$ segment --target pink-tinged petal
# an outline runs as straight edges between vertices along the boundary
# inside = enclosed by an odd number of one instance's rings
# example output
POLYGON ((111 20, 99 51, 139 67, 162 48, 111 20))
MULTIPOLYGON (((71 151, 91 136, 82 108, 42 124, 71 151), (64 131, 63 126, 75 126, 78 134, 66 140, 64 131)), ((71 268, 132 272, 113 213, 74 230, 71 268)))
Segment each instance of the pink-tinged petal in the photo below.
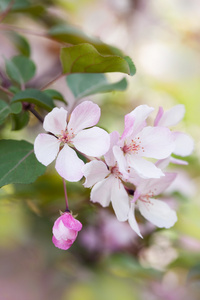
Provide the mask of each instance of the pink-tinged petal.
POLYGON ((142 156, 147 157, 159 159, 162 159, 167 157, 170 156, 173 151, 175 147, 174 139, 169 129, 164 127, 155 127, 147 126, 149 127, 145 127, 136 137, 136 141, 138 137, 139 138, 141 142, 141 148, 138 153, 142 156))
POLYGON ((172 157, 170 157, 170 162, 174 164, 183 165, 188 165, 188 162, 183 160, 172 157))
POLYGON ((80 221, 76 219, 69 213, 63 213, 60 218, 62 218, 63 224, 68 228, 72 230, 79 231, 82 229, 82 225, 80 221))
POLYGON ((180 122, 184 116, 185 112, 185 108, 184 105, 180 104, 173 107, 164 113, 160 119, 157 125, 157 126, 161 126, 166 127, 174 126, 180 122))
POLYGON ((113 147, 118 144, 119 140, 119 133, 116 131, 110 133, 110 147, 108 151, 104 156, 106 162, 108 166, 114 166, 116 162, 116 160, 113 153, 113 147))
POLYGON ((158 195, 165 191, 166 190, 174 180, 176 178, 177 174, 175 173, 170 173, 166 172, 164 177, 159 178, 143 179, 141 178, 140 182, 137 187, 135 193, 137 193, 140 195, 146 195, 148 194, 152 196, 158 195))
POLYGON ((111 198, 111 192, 113 183, 115 178, 112 175, 107 178, 95 184, 91 191, 90 198, 92 202, 96 202, 101 204, 103 207, 107 207, 109 205, 111 198))
POLYGON ((184 133, 180 132, 173 132, 172 134, 175 140, 175 148, 173 152, 174 154, 179 155, 184 157, 189 155, 193 152, 194 148, 194 142, 192 138, 188 135, 184 133))
POLYGON ((115 179, 113 182, 111 195, 111 199, 112 205, 116 215, 117 219, 121 222, 126 221, 128 218, 128 214, 130 206, 129 202, 129 198, 124 186, 121 181, 117 178, 115 178, 115 179))
POLYGON ((107 167, 105 163, 103 161, 99 161, 95 160, 84 165, 82 169, 83 174, 86 178, 84 185, 84 187, 91 187, 98 182, 104 179, 110 172, 107 167))
POLYGON ((126 115, 125 116, 125 127, 124 131, 122 135, 122 139, 126 138, 130 136, 135 136, 146 124, 146 119, 149 115, 154 109, 153 107, 150 107, 146 105, 141 105, 137 107, 132 111, 132 112, 126 115))
POLYGON ((72 128, 74 133, 76 134, 77 133, 83 129, 90 127, 91 127, 97 124, 99 120, 101 112, 99 106, 96 104, 90 101, 85 101, 83 102, 77 106, 76 106, 71 115, 70 120, 68 124, 68 128, 70 129, 72 128))
POLYGON ((128 219, 129 224, 131 227, 136 233, 137 234, 142 238, 143 238, 140 232, 140 231, 139 227, 135 218, 135 205, 133 202, 131 205, 131 209, 129 210, 128 219))
POLYGON ((166 169, 168 166, 171 160, 171 157, 170 156, 164 159, 158 160, 155 164, 156 166, 162 170, 166 169))
POLYGON ((92 128, 83 130, 78 133, 73 140, 73 143, 77 150, 89 156, 97 157, 101 156, 107 152, 109 148, 110 144, 110 137, 108 133, 104 130, 98 127, 94 127, 92 128))
POLYGON ((154 122, 154 126, 158 126, 160 120, 164 113, 164 111, 162 107, 159 107, 159 109, 154 122))
POLYGON ((50 113, 48 113, 44 119, 43 128, 48 132, 50 132, 56 135, 61 134, 61 131, 65 131, 67 124, 67 112, 63 107, 59 108, 55 107, 50 113))
POLYGON ((51 135, 40 133, 36 138, 34 144, 34 152, 38 161, 42 163, 42 164, 46 166, 50 164, 56 157, 58 153, 60 145, 60 141, 55 137, 51 135))
POLYGON ((73 242, 70 240, 64 241, 66 240, 57 240, 53 235, 52 240, 52 241, 55 246, 56 247, 63 250, 68 250, 72 245, 74 241, 73 242))
POLYGON ((78 157, 75 151, 65 144, 65 146, 63 148, 59 153, 57 158, 55 167, 60 176, 64 178, 64 179, 68 181, 75 182, 79 181, 82 177, 83 175, 82 171, 81 171, 84 164, 84 162, 80 159, 78 157))
POLYGON ((169 228, 173 226, 177 220, 177 216, 175 211, 170 208, 165 202, 158 200, 152 199, 151 197, 150 202, 148 202, 139 200, 138 203, 138 207, 140 211, 140 212, 143 216, 145 218, 149 221, 155 225, 160 228, 169 228))
POLYGON ((162 176, 164 176, 164 173, 151 162, 146 160, 142 158, 137 155, 129 155, 128 153, 127 158, 127 162, 131 168, 132 168, 143 178, 159 178, 162 176))
POLYGON ((59 218, 58 218, 54 224, 52 232, 53 232, 53 234, 57 240, 62 240, 60 239, 67 240, 75 240, 77 236, 77 231, 69 229, 69 228, 65 226, 62 220, 62 216, 59 218))
POLYGON ((123 179, 128 179, 129 177, 129 175, 127 171, 127 162, 123 152, 120 147, 116 146, 113 147, 113 152, 116 162, 117 160, 119 171, 122 175, 125 178, 123 179))

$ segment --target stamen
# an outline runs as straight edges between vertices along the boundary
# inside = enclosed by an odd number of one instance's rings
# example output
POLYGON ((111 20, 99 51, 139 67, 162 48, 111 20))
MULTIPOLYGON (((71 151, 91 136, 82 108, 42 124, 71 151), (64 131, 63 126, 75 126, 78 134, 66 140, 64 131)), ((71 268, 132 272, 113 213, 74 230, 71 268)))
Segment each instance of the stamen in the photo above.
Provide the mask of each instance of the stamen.
POLYGON ((130 143, 131 144, 125 144, 123 148, 123 151, 124 153, 131 152, 135 154, 138 153, 139 150, 142 150, 144 153, 144 147, 141 147, 141 142, 139 137, 135 138, 137 139, 132 139, 130 143))
POLYGON ((69 133, 68 131, 61 130, 61 133, 58 137, 59 140, 63 143, 71 143, 72 138, 74 137, 74 133, 72 132, 69 133))

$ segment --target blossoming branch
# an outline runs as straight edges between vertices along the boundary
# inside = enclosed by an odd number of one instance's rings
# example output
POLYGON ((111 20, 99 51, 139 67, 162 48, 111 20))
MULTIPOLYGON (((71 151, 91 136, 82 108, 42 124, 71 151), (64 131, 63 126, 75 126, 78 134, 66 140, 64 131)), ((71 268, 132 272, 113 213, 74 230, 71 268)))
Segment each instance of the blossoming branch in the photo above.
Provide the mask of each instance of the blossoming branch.
MULTIPOLYGON (((176 212, 165 202, 159 196, 166 190, 175 179, 177 174, 166 170, 170 162, 177 164, 188 164, 184 160, 175 158, 173 154, 183 157, 191 154, 193 150, 193 139, 185 133, 173 131, 168 127, 176 125, 184 117, 185 109, 183 105, 178 105, 165 112, 160 107, 153 125, 147 124, 147 119, 155 109, 146 105, 141 105, 125 116, 125 125, 122 135, 116 131, 109 133, 98 127, 93 127, 98 123, 100 116, 100 107, 90 101, 85 101, 75 107, 70 116, 64 108, 55 108, 45 117, 43 126, 47 133, 41 133, 35 138, 34 151, 37 159, 47 167, 56 157, 55 167, 59 175, 68 181, 78 181, 85 177, 84 187, 91 188, 90 200, 106 207, 111 203, 114 211, 119 222, 128 221, 132 229, 142 238, 140 229, 135 217, 135 210, 139 210, 142 216, 159 228, 171 228, 177 220, 176 212), (78 152, 87 159, 87 163, 77 156, 78 152)), ((56 247, 66 250, 73 244, 81 227, 80 222, 74 218, 69 211, 68 202, 66 210, 56 221, 53 228, 53 241, 56 247)))

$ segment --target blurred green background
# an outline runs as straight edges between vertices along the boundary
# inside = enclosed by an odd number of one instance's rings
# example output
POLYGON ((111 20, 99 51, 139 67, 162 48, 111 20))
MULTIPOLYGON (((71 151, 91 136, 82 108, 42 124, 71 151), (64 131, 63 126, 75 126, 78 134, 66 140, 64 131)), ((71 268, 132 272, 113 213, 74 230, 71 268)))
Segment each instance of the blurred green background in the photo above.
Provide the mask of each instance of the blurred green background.
MULTIPOLYGON (((36 12, 34 14, 18 13, 7 16, 6 22, 13 25, 31 29, 34 33, 41 33, 56 23, 57 17, 63 21, 77 26, 85 33, 98 37, 103 41, 119 48, 132 58, 138 71, 134 77, 127 77, 129 84, 127 91, 92 96, 87 98, 99 104, 102 110, 102 114, 99 125, 111 132, 115 130, 123 131, 124 115, 140 104, 146 104, 155 107, 155 115, 160 105, 167 109, 179 103, 185 104, 186 112, 184 119, 176 128, 189 134, 195 139, 195 150, 188 160, 189 166, 171 166, 171 170, 178 171, 179 175, 175 183, 164 196, 177 211, 178 221, 171 230, 158 230, 138 216, 138 220, 145 236, 143 240, 136 236, 125 223, 121 226, 116 220, 112 208, 104 209, 89 202, 89 189, 84 189, 81 183, 67 183, 70 207, 84 225, 74 245, 67 251, 58 250, 51 242, 53 221, 59 216, 59 210, 64 210, 64 195, 62 181, 56 173, 53 165, 49 167, 44 175, 31 185, 8 185, 0 190, 0 300, 69 300, 91 299, 172 300, 200 299, 200 175, 199 171, 200 133, 200 9, 198 0, 185 1, 181 0, 122 0, 60 0, 43 2, 48 8, 48 18, 36 12)), ((34 34, 24 34, 31 45, 31 56, 37 66, 37 78, 28 84, 34 86, 47 82, 57 73, 59 47, 57 43, 34 34)), ((10 131, 10 125, 1 130, 1 138, 24 139, 32 142, 42 128, 32 116, 28 128, 17 132, 10 131)), ((0 29, 0 65, 4 68, 3 56, 8 58, 17 53, 6 32, 0 29)), ((62 91, 71 108, 73 104, 73 97, 66 85, 65 81, 61 79, 51 87, 62 91)), ((122 74, 112 74, 108 77, 113 81, 121 78, 122 74)))

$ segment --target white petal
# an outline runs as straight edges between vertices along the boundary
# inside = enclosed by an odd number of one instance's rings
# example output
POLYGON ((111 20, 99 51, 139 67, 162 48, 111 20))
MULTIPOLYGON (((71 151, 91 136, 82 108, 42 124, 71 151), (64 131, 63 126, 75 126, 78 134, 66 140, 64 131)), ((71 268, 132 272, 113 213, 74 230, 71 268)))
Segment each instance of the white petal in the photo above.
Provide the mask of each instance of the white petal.
POLYGON ((82 171, 81 171, 84 164, 84 162, 80 159, 78 157, 75 151, 65 144, 65 145, 61 151, 59 153, 57 158, 55 167, 60 176, 67 180, 68 181, 75 182, 79 181, 82 177, 83 175, 82 171))
POLYGON ((185 108, 184 105, 180 104, 178 104, 167 111, 165 112, 164 113, 160 119, 157 126, 163 126, 168 127, 173 126, 177 124, 181 121, 184 116, 185 112, 185 108))
POLYGON ((140 231, 139 227, 135 218, 135 212, 134 214, 135 208, 135 204, 133 203, 132 202, 131 207, 129 211, 128 217, 128 221, 132 229, 142 238, 143 238, 140 232, 140 231))
POLYGON ((116 131, 110 133, 110 147, 108 151, 104 156, 106 162, 108 166, 114 166, 116 162, 116 160, 113 153, 113 147, 118 144, 119 138, 119 133, 116 131))
POLYGON ((159 107, 159 109, 154 122, 154 126, 159 126, 159 122, 164 113, 164 111, 162 107, 159 107))
POLYGON ((151 197, 150 202, 147 202, 139 200, 138 201, 138 206, 140 211, 144 218, 145 218, 149 221, 155 225, 160 228, 169 228, 173 226, 177 220, 177 216, 175 211, 170 208, 165 202, 158 200, 152 199, 151 197))
POLYGON ((131 135, 135 135, 145 126, 146 122, 145 120, 154 109, 153 107, 150 107, 146 105, 141 105, 137 107, 133 110, 133 111, 125 116, 125 127, 124 131, 122 135, 122 139, 131 135))
POLYGON ((119 170, 122 175, 123 175, 124 179, 128 179, 129 177, 129 175, 127 171, 127 164, 126 159, 123 152, 120 148, 121 147, 115 146, 113 148, 113 153, 118 164, 119 170))
POLYGON ((188 162, 181 159, 173 158, 175 157, 170 157, 170 162, 174 164, 183 165, 188 165, 188 162))
POLYGON ((99 161, 95 160, 84 165, 82 169, 83 174, 86 178, 86 180, 84 184, 84 187, 91 187, 96 183, 104 179, 110 172, 107 167, 105 163, 103 161, 99 161))
POLYGON ((96 104, 90 101, 85 101, 80 104, 74 109, 71 115, 70 120, 68 124, 68 128, 70 129, 72 128, 74 133, 76 134, 77 133, 81 130, 85 128, 91 127, 97 124, 99 120, 101 112, 99 106, 96 104))
POLYGON ((137 187, 135 193, 141 195, 148 195, 146 194, 153 195, 158 195, 165 191, 171 184, 175 179, 177 175, 176 173, 171 173, 167 172, 163 174, 166 175, 159 178, 143 179, 141 178, 140 182, 139 182, 137 187))
POLYGON ((134 169, 142 178, 159 178, 162 176, 164 176, 164 173, 151 162, 146 160, 142 158, 137 155, 129 155, 128 153, 127 157, 127 161, 128 165, 134 169))
POLYGON ((194 148, 194 142, 192 138, 188 135, 184 133, 180 132, 174 132, 172 133, 175 139, 175 148, 173 152, 174 154, 179 155, 184 157, 189 155, 193 152, 194 148))
POLYGON ((170 156, 173 151, 175 147, 174 139, 169 129, 164 127, 154 127, 148 126, 143 129, 136 137, 136 140, 138 137, 141 141, 141 146, 144 149, 139 152, 141 156, 154 158, 158 159, 162 159, 167 157, 170 156))
POLYGON ((61 134, 61 131, 66 129, 67 123, 67 112, 63 107, 59 108, 55 107, 50 113, 48 113, 44 119, 43 128, 48 132, 50 132, 56 135, 61 134))
POLYGON ((51 135, 42 133, 36 137, 34 144, 34 150, 37 160, 46 166, 50 164, 56 157, 58 153, 60 145, 60 141, 55 137, 51 135))
POLYGON ((107 207, 109 205, 111 198, 111 191, 114 179, 114 177, 113 176, 109 176, 109 177, 95 184, 91 191, 90 198, 92 202, 96 202, 100 203, 103 207, 107 207))
POLYGON ((155 164, 157 167, 163 170, 167 168, 171 160, 171 157, 170 156, 164 159, 158 160, 155 164))
POLYGON ((78 133, 72 141, 77 150, 89 156, 97 157, 101 156, 107 152, 109 148, 110 144, 110 137, 108 133, 104 130, 98 127, 94 127, 92 128, 83 130, 78 133))
POLYGON ((121 181, 117 178, 115 178, 115 179, 113 182, 111 195, 111 199, 112 205, 116 215, 117 219, 122 222, 127 220, 128 218, 128 214, 130 206, 129 202, 129 198, 127 193, 121 181))

